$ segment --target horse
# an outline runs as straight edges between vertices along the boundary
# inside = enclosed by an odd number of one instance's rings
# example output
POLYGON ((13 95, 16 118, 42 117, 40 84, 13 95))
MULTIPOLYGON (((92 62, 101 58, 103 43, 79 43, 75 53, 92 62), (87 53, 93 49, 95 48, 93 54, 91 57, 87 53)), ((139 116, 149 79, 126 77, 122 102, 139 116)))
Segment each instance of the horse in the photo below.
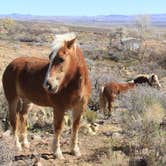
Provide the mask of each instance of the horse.
POLYGON ((158 79, 158 76, 154 74, 152 74, 152 75, 148 77, 149 76, 139 76, 133 80, 129 82, 124 83, 112 82, 108 83, 101 87, 99 95, 99 99, 100 111, 105 113, 103 114, 106 114, 107 113, 106 110, 106 105, 108 104, 108 116, 112 115, 111 114, 112 108, 112 104, 114 101, 117 95, 121 93, 124 93, 130 89, 132 89, 136 87, 137 85, 142 84, 147 84, 147 85, 152 87, 161 88, 161 86, 158 79))
POLYGON ((54 128, 53 149, 54 156, 60 159, 64 159, 60 146, 60 138, 63 127, 63 123, 65 111, 72 110, 72 116, 73 120, 72 124, 71 145, 71 151, 73 155, 77 156, 81 156, 78 144, 78 132, 80 124, 81 117, 87 106, 91 91, 91 83, 89 78, 88 69, 84 57, 83 53, 81 49, 78 45, 76 41, 76 37, 75 33, 67 33, 63 34, 55 35, 55 40, 53 45, 53 49, 48 58, 30 57, 21 57, 17 58, 10 63, 6 68, 4 72, 2 80, 4 92, 8 103, 9 109, 9 119, 12 130, 17 148, 21 151, 22 147, 29 148, 29 143, 27 137, 27 132, 26 128, 28 112, 32 109, 33 104, 42 106, 53 107, 53 124, 54 128))

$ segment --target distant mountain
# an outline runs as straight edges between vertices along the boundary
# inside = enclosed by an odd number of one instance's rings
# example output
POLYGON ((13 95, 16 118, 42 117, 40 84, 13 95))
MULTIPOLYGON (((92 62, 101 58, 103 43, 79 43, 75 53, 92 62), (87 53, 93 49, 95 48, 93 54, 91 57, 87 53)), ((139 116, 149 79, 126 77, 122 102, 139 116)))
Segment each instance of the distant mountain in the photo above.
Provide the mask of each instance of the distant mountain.
MULTIPOLYGON (((135 15, 109 15, 91 16, 45 16, 29 15, 25 15, 14 13, 15 14, 5 15, 0 15, 0 18, 4 18, 8 17, 16 20, 29 21, 35 20, 44 21, 52 21, 62 23, 70 23, 87 24, 126 24, 134 24, 135 22, 136 17, 139 17, 135 15)), ((149 15, 150 21, 153 25, 162 26, 166 26, 166 14, 151 14, 153 15, 149 15)))

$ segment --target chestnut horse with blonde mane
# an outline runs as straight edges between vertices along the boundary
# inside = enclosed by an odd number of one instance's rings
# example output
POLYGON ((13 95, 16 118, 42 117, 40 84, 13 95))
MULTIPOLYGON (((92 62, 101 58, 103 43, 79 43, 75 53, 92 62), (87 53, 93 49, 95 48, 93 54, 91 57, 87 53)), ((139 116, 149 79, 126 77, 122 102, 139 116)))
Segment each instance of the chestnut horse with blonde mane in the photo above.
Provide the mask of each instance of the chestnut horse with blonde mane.
POLYGON ((139 84, 147 84, 147 85, 152 87, 161 88, 161 86, 158 79, 158 76, 154 74, 153 73, 150 77, 144 76, 139 76, 130 82, 124 83, 112 82, 108 83, 101 87, 99 98, 100 111, 104 113, 104 114, 108 114, 109 117, 111 114, 112 108, 112 104, 114 101, 114 100, 118 94, 123 93, 129 90, 134 88, 139 84), (106 106, 108 103, 108 111, 106 111, 106 106))
POLYGON ((91 84, 89 79, 87 66, 82 52, 76 43, 76 35, 73 33, 69 33, 67 34, 56 35, 55 38, 54 47, 48 59, 33 57, 21 57, 14 60, 8 65, 3 75, 3 84, 4 92, 8 102, 9 108, 9 118, 12 129, 16 143, 16 145, 20 150, 22 147, 20 142, 20 138, 21 138, 23 146, 28 148, 29 144, 27 138, 26 130, 27 118, 27 114, 32 108, 33 103, 38 105, 43 106, 53 107, 54 119, 54 130, 53 151, 56 157, 62 159, 63 157, 60 147, 60 137, 63 126, 63 122, 65 111, 71 109, 73 117, 72 131, 71 142, 71 150, 74 155, 79 156, 81 155, 78 145, 78 133, 80 122, 81 117, 86 108, 91 91, 91 84))

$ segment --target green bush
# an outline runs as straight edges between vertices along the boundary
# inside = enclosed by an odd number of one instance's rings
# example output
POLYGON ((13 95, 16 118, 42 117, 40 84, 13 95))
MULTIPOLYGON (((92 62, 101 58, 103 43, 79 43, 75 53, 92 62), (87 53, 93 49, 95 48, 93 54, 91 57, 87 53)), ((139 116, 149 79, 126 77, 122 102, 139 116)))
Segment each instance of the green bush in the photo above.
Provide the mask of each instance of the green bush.
POLYGON ((93 111, 87 110, 84 114, 84 119, 87 120, 88 123, 94 123, 96 121, 97 117, 97 113, 93 111))

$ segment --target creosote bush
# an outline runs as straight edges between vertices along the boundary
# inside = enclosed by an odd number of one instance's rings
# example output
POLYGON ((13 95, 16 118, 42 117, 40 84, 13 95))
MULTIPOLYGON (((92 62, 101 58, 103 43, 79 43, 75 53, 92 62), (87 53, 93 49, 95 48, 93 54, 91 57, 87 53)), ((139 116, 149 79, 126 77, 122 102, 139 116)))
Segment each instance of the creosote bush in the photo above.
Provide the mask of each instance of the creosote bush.
POLYGON ((142 156, 147 159, 148 164, 153 165, 164 165, 166 162, 166 131, 161 128, 160 125, 163 119, 166 114, 166 95, 164 92, 148 87, 139 87, 121 96, 121 104, 126 110, 122 112, 119 112, 119 120, 126 137, 130 146, 131 147, 135 147, 130 155, 131 158, 138 156, 142 156))

